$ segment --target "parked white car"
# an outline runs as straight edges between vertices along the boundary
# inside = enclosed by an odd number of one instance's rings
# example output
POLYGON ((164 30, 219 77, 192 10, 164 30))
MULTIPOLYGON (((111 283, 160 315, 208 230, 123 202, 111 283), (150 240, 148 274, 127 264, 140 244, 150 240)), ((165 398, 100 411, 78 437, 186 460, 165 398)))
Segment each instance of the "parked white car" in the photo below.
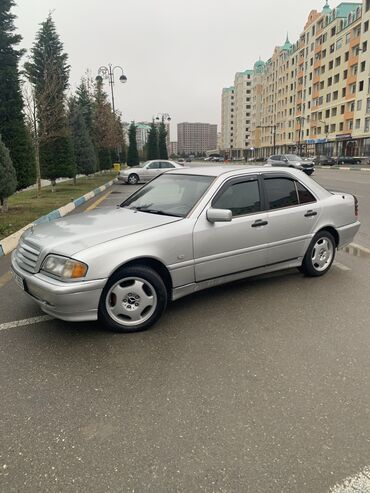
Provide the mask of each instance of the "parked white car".
POLYGON ((168 160, 152 160, 146 162, 139 166, 135 167, 130 167, 121 171, 118 177, 118 180, 132 185, 136 184, 140 182, 147 182, 158 176, 168 170, 178 168, 184 168, 181 164, 168 160))
POLYGON ((12 267, 16 281, 33 300, 48 314, 69 321, 100 320, 107 328, 122 332, 131 332, 148 328, 160 318, 169 302, 203 289, 246 277, 298 266, 307 276, 321 276, 330 270, 336 250, 350 243, 359 229, 357 200, 351 194, 329 192, 298 169, 234 166, 184 169, 174 169, 158 177, 134 193, 117 208, 96 210, 66 217, 50 223, 38 225, 24 233, 16 251, 12 254, 12 267))

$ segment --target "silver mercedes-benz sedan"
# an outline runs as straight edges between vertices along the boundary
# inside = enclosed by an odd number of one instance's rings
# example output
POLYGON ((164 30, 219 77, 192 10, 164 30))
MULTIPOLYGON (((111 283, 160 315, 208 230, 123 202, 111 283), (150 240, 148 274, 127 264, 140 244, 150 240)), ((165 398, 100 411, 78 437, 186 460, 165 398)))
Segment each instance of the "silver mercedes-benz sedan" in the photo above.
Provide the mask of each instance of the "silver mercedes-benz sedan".
POLYGON ((115 209, 103 209, 71 216, 46 224, 41 224, 25 232, 12 258, 12 267, 16 281, 35 302, 48 314, 67 321, 100 320, 106 327, 119 332, 131 332, 149 328, 160 318, 169 302, 203 289, 239 279, 282 269, 297 267, 308 276, 322 276, 330 269, 337 249, 350 243, 359 229, 357 198, 349 194, 328 191, 298 169, 230 166, 213 168, 176 169, 161 175, 137 191, 115 209))
POLYGON ((183 168, 183 166, 176 162, 168 160, 152 160, 141 164, 140 166, 130 167, 121 171, 118 176, 119 181, 130 184, 134 185, 140 182, 147 182, 158 176, 168 170, 178 168, 183 168))

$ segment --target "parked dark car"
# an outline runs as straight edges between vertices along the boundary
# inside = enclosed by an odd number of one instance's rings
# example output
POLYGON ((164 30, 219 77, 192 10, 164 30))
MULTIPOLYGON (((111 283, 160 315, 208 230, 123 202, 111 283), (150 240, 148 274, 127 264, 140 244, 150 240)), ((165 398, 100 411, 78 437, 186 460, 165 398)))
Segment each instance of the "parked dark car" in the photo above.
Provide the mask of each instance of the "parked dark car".
POLYGON ((298 169, 304 172, 308 175, 311 175, 315 170, 314 166, 314 162, 311 160, 307 160, 297 155, 293 154, 285 154, 283 155, 274 155, 269 157, 265 166, 271 166, 288 167, 298 169))
POLYGON ((337 160, 338 164, 353 164, 355 165, 363 163, 361 162, 363 161, 359 158, 355 157, 344 156, 340 156, 337 160))
POLYGON ((314 156, 313 160, 316 166, 317 165, 321 165, 319 166, 325 165, 332 166, 337 164, 337 162, 334 158, 327 156, 324 155, 314 156))

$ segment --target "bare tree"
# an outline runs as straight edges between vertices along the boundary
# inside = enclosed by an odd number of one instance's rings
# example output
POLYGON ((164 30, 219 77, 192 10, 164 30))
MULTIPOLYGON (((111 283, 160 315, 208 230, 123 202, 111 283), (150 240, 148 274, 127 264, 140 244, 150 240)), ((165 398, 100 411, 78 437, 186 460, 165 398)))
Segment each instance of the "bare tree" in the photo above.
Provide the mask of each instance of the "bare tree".
MULTIPOLYGON (((66 127, 60 125, 61 116, 59 111, 60 105, 55 104, 56 98, 60 95, 62 81, 51 70, 49 76, 45 79, 45 83, 42 91, 36 96, 35 86, 30 84, 28 80, 24 81, 22 87, 26 120, 31 132, 35 153, 37 194, 40 195, 41 189, 40 147, 44 144, 66 135, 66 127)), ((52 191, 55 191, 55 183, 52 179, 52 191)))

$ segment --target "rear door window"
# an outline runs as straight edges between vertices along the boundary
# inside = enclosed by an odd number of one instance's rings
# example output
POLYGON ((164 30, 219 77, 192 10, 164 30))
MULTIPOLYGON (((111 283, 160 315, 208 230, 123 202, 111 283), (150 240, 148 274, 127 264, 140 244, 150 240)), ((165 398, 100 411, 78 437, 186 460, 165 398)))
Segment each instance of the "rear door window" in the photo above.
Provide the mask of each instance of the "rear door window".
POLYGON ((300 205, 301 204, 309 203, 317 201, 310 191, 299 182, 296 182, 297 191, 300 205))
POLYGON ((294 180, 288 178, 278 177, 273 177, 271 178, 265 178, 264 183, 269 209, 276 209, 294 206, 299 204, 297 192, 294 180))

